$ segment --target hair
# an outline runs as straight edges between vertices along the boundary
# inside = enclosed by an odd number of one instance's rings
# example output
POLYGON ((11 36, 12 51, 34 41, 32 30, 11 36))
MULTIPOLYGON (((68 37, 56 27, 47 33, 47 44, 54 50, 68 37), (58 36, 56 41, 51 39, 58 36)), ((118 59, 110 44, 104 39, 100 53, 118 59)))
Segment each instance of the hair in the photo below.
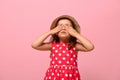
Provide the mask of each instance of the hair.
MULTIPOLYGON (((73 29, 75 29, 79 34, 80 32, 80 27, 76 20, 71 16, 67 15, 63 15, 58 17, 52 22, 50 29, 54 29, 58 24, 59 21, 63 19, 66 19, 70 21, 72 25, 73 29)), ((68 49, 71 49, 73 45, 74 46, 76 44, 76 40, 78 39, 74 38, 76 37, 70 36, 68 49)), ((50 39, 51 42, 60 42, 60 40, 58 36, 59 35, 53 34, 50 39)))

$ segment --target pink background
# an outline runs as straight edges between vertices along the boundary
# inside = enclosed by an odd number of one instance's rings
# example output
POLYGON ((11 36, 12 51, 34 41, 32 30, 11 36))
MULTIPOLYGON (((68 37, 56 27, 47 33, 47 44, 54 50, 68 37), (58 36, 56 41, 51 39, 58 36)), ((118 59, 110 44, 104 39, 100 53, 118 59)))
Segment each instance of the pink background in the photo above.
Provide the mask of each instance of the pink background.
POLYGON ((81 80, 120 80, 120 26, 120 0, 0 0, 0 80, 43 80, 44 75, 46 71, 49 66, 49 51, 39 51, 32 48, 31 49, 31 44, 36 37, 49 30, 50 25, 53 19, 60 15, 65 14, 71 15, 75 17, 78 21, 80 23, 81 29, 81 33, 93 42, 95 46, 94 50, 90 52, 79 52, 78 59, 79 59, 78 66, 79 64, 79 69, 81 76, 81 80))

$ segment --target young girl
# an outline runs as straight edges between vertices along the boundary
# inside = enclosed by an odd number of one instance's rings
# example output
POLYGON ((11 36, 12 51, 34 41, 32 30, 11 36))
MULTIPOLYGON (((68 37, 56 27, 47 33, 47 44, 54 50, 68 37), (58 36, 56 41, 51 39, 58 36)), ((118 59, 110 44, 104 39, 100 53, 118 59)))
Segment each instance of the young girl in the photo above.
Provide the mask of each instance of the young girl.
POLYGON ((36 39, 32 44, 32 48, 39 50, 50 50, 51 52, 50 56, 51 60, 50 62, 50 66, 46 72, 44 79, 45 80, 80 80, 80 74, 78 70, 77 61, 77 57, 78 51, 90 51, 94 49, 94 45, 86 38, 82 35, 80 33, 80 27, 77 21, 72 16, 66 15, 62 15, 58 17, 51 23, 50 31, 49 31, 45 33, 36 39), (49 37, 50 35, 51 37, 50 42, 45 42, 45 39, 49 37))

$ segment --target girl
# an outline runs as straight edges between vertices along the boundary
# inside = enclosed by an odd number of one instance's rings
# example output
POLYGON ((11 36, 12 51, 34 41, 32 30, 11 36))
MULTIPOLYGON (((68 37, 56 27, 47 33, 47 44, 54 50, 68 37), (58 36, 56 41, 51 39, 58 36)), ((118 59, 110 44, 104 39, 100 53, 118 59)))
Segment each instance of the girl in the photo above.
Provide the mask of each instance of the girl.
POLYGON ((94 45, 86 38, 82 35, 80 33, 80 27, 78 23, 72 16, 66 15, 62 15, 58 17, 51 23, 50 31, 49 31, 45 33, 36 39, 32 44, 32 48, 39 50, 50 50, 51 52, 50 59, 51 57, 50 66, 46 72, 44 79, 45 80, 80 80, 80 74, 78 70, 77 63, 77 57, 78 51, 90 51, 94 49, 94 45), (50 35, 51 37, 49 42, 45 42, 45 39, 49 37, 50 35))

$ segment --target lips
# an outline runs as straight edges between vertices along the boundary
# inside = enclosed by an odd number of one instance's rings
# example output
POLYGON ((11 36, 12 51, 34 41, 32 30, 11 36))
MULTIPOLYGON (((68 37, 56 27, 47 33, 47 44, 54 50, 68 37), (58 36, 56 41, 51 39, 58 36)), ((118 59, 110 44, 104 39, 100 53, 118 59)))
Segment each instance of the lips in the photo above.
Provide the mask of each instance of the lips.
POLYGON ((67 31, 62 31, 59 33, 61 33, 65 34, 66 32, 67 31))
POLYGON ((67 33, 65 32, 60 32, 63 33, 67 33))

